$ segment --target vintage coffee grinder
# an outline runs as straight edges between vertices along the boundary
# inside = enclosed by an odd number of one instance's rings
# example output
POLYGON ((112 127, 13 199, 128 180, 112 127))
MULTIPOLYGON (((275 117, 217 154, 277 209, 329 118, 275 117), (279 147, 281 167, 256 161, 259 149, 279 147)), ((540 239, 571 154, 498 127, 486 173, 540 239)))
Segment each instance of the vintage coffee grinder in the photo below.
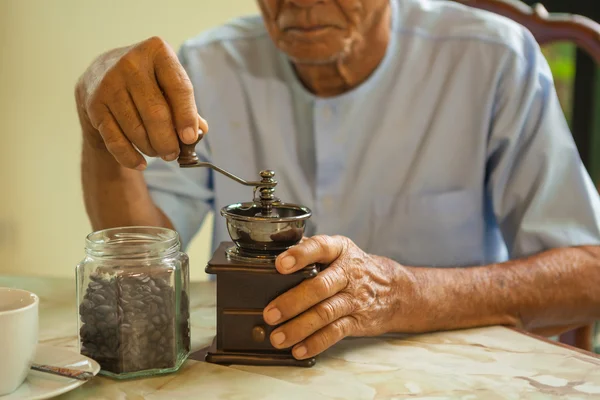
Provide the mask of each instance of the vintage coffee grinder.
POLYGON ((225 219, 232 242, 222 242, 209 261, 205 271, 216 276, 217 292, 217 324, 215 340, 205 359, 210 363, 311 367, 317 362, 315 358, 298 360, 293 357, 290 349, 279 350, 271 345, 270 334, 277 327, 266 324, 262 317, 264 308, 275 298, 305 280, 316 276, 319 271, 317 264, 288 275, 280 274, 275 267, 276 256, 302 240, 307 220, 311 217, 311 212, 307 207, 281 202, 274 194, 276 183, 273 170, 260 171, 261 181, 246 181, 212 164, 199 161, 194 149, 195 145, 182 145, 178 161, 181 168, 208 167, 244 185, 254 187, 253 201, 227 205, 219 211, 225 219))

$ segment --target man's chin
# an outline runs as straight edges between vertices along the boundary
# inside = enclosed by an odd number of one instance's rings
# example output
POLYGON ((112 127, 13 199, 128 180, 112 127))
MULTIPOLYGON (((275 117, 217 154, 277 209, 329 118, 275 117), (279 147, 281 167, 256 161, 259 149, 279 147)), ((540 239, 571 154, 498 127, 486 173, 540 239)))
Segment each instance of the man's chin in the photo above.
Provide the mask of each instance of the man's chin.
POLYGON ((296 56, 288 54, 288 58, 295 64, 300 65, 325 65, 334 63, 341 58, 341 54, 337 54, 331 55, 327 57, 319 56, 296 56))

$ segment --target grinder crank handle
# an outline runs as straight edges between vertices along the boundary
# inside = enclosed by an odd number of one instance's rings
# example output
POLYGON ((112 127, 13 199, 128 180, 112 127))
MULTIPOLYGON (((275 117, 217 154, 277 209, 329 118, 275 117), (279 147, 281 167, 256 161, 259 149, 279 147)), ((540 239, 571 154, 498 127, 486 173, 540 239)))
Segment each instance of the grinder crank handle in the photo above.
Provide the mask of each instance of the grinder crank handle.
POLYGON ((199 133, 198 138, 193 144, 185 144, 179 138, 180 152, 178 160, 180 168, 208 167, 243 185, 256 187, 273 188, 277 185, 277 181, 273 180, 274 172, 269 170, 263 171, 260 174, 263 179, 262 181, 247 181, 232 174, 208 162, 200 162, 195 150, 197 143, 202 139, 204 135, 203 133, 199 133))

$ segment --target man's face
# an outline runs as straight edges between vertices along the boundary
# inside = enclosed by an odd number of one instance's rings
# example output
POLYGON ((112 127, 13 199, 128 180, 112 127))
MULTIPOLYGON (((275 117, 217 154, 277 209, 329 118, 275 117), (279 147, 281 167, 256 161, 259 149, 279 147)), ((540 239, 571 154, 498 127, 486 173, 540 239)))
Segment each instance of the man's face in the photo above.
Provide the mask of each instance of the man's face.
POLYGON ((367 32, 371 30, 374 24, 381 23, 381 15, 388 5, 390 0, 257 0, 262 13, 268 31, 276 46, 284 52, 296 63, 315 64, 322 64, 334 62, 348 53, 354 43, 361 40, 367 32))

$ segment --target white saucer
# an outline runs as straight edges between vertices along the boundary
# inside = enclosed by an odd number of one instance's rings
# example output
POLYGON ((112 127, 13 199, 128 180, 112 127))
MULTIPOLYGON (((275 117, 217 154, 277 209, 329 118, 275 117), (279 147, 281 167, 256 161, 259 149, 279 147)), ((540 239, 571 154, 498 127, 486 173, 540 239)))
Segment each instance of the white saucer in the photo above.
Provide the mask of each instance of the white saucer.
MULTIPOLYGON (((20 400, 24 399, 31 400, 46 399, 54 397, 72 390, 86 383, 86 381, 82 381, 70 378, 62 377, 57 375, 41 372, 31 370, 22 385, 14 392, 4 396, 0 396, 0 400, 20 400)), ((68 349, 39 344, 37 348, 37 352, 34 361, 36 363, 62 367, 66 367, 91 372, 95 375, 100 371, 100 367, 97 362, 74 351, 68 349)))

